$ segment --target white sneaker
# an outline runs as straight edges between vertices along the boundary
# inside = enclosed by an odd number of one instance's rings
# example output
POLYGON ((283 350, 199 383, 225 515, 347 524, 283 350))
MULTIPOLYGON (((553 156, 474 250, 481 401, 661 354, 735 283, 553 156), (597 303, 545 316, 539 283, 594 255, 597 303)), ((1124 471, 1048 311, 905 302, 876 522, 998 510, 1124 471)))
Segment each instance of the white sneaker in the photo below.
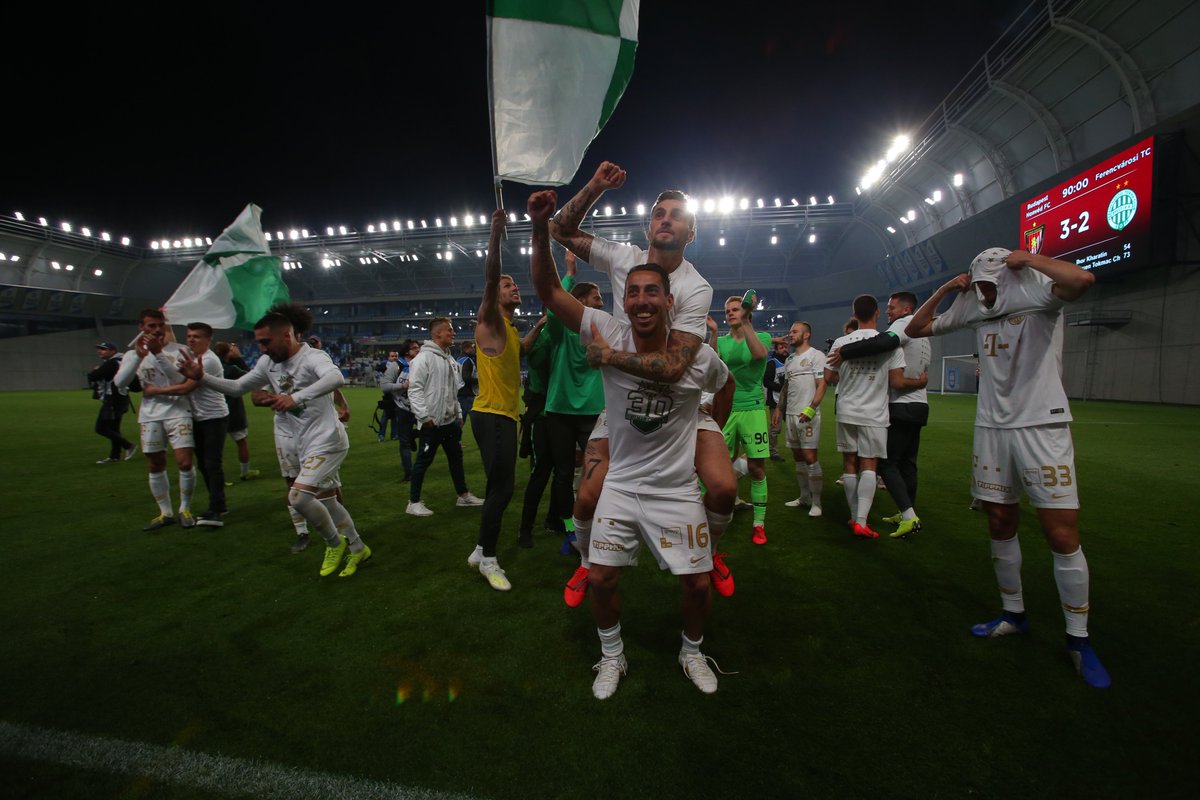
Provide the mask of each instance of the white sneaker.
POLYGON ((740 496, 736 498, 734 509, 737 510, 749 510, 753 509, 753 504, 744 500, 740 496))
POLYGON ((409 502, 406 508, 406 514, 421 517, 433 516, 433 513, 421 500, 414 502, 409 502))
POLYGON ((464 495, 462 495, 457 498, 456 506, 461 507, 476 507, 484 505, 484 500, 475 496, 469 492, 464 495))
POLYGON ((813 505, 810 509, 808 513, 808 517, 822 517, 822 508, 818 505, 813 505))
POLYGON ((592 667, 597 674, 592 687, 594 697, 601 700, 606 699, 614 694, 618 686, 620 678, 627 673, 627 662, 625 656, 623 654, 613 657, 604 657, 592 667))
POLYGON ((467 560, 467 565, 471 568, 477 569, 481 563, 483 558, 482 551, 482 547, 477 545, 473 551, 469 556, 467 560))
POLYGON ((712 660, 715 665, 715 660, 708 658, 699 652, 693 653, 687 653, 681 650, 678 660, 683 669, 686 676, 705 694, 711 694, 716 692, 718 687, 717 677, 707 662, 712 660))
POLYGON ((500 568, 498 561, 494 558, 489 559, 485 558, 480 563, 478 568, 481 575, 485 577, 491 587, 498 591, 509 591, 511 588, 511 584, 505 576, 504 570, 500 568))
POLYGON ((794 508, 798 508, 804 505, 803 498, 797 498, 791 501, 785 502, 785 507, 794 508))

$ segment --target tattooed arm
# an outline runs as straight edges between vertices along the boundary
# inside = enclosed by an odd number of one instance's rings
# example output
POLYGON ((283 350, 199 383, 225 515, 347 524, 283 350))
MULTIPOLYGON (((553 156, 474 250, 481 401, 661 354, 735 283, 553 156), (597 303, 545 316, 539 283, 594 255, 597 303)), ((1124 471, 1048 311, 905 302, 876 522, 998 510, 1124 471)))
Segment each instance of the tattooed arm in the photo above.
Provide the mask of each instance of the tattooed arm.
POLYGON ((678 381, 695 360, 698 348, 703 345, 699 336, 677 330, 671 330, 665 350, 645 353, 615 351, 603 340, 594 341, 587 346, 586 353, 590 365, 596 368, 602 365, 612 366, 632 375, 661 382, 670 383, 678 381))
POLYGON ((626 172, 611 162, 604 161, 599 166, 594 176, 549 222, 549 230, 552 237, 579 258, 590 261, 593 236, 583 231, 579 227, 586 218, 589 210, 606 190, 620 188, 625 182, 626 172))

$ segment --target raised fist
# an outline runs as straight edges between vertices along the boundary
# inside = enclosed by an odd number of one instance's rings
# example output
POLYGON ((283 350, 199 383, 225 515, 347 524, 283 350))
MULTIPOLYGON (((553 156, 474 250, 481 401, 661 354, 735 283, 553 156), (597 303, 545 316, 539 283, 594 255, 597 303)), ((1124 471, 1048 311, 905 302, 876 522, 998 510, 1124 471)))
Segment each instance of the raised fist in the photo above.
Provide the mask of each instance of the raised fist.
POLYGON ((557 198, 555 190, 543 190, 531 194, 527 203, 527 210, 532 222, 547 222, 556 210, 557 198))
POLYGON ((626 171, 611 162, 603 161, 599 166, 592 180, 593 185, 602 191, 621 188, 626 180, 626 171))

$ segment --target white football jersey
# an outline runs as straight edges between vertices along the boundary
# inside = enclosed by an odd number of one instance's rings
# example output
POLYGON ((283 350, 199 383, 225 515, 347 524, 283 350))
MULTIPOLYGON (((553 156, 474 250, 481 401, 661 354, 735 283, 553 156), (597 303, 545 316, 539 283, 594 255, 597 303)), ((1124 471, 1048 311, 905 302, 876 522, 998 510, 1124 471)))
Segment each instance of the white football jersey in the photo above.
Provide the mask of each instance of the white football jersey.
MULTIPOLYGON (((679 496, 681 492, 699 492, 694 465, 698 410, 702 391, 718 392, 728 381, 728 369, 710 347, 702 347, 690 368, 676 383, 666 384, 640 378, 611 367, 602 367, 609 434, 609 468, 604 485, 639 494, 679 496)), ((602 335, 615 349, 631 352, 636 348, 629 325, 598 309, 585 308, 580 331, 580 342, 586 346, 591 340, 591 326, 594 322, 602 335)))
POLYGON ((822 378, 826 363, 826 354, 811 346, 802 354, 793 352, 788 358, 783 369, 787 390, 786 397, 787 407, 784 413, 799 414, 805 407, 810 406, 815 395, 818 381, 822 378))
MULTIPOLYGON (((168 387, 183 381, 171 377, 160 359, 164 360, 172 366, 176 366, 182 353, 191 353, 179 343, 167 342, 158 356, 150 352, 137 367, 136 375, 143 387, 150 386, 168 387)), ((188 395, 143 395, 138 417, 139 423, 156 422, 182 417, 191 417, 191 407, 188 395)), ((122 359, 123 363, 132 363, 138 359, 136 351, 130 350, 122 359)))
MULTIPOLYGON (((702 342, 707 339, 708 331, 706 322, 712 301, 712 287, 686 258, 669 276, 670 290, 674 300, 669 322, 671 328, 696 335, 702 342)), ((619 322, 628 323, 623 307, 626 278, 632 267, 648 263, 648 251, 629 245, 621 244, 595 236, 592 243, 590 262, 598 271, 608 274, 612 283, 613 305, 612 316, 619 322)))
POLYGON ((1018 428, 1071 421, 1072 417, 1062 381, 1063 301, 1053 294, 1051 279, 1035 270, 1027 268, 1019 271, 1007 269, 1000 274, 997 285, 997 301, 992 309, 985 308, 973 292, 960 294, 946 313, 934 319, 931 330, 935 336, 967 327, 975 329, 980 367, 980 380, 975 425, 993 428, 1018 428))
MULTIPOLYGON (((905 362, 902 350, 898 348, 887 353, 842 362, 840 367, 827 367, 830 371, 838 373, 837 418, 839 422, 865 426, 886 427, 891 423, 888 409, 889 395, 889 370, 897 368, 905 368, 905 362)), ((859 329, 836 339, 830 350, 836 350, 847 344, 872 338, 879 333, 874 329, 859 329)))
MULTIPOLYGON (((932 347, 927 337, 914 339, 905 333, 905 328, 914 315, 910 314, 899 319, 888 328, 889 332, 899 338, 905 362, 905 378, 917 378, 928 369, 932 359, 932 347)), ((923 387, 918 389, 908 390, 890 390, 890 403, 915 403, 928 404, 927 388, 923 387)))

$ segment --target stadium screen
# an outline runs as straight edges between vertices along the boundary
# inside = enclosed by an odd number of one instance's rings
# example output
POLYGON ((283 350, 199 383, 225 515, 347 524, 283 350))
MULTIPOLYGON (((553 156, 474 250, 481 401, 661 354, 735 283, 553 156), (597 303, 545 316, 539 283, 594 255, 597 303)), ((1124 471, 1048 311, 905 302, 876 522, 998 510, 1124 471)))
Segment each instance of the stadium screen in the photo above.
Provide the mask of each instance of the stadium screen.
POLYGON ((1027 251, 1070 261, 1088 270, 1111 266, 1134 267, 1148 265, 1151 259, 1154 170, 1156 140, 1150 137, 1082 171, 1070 179, 1024 202, 1020 207, 1022 243, 1027 251))

